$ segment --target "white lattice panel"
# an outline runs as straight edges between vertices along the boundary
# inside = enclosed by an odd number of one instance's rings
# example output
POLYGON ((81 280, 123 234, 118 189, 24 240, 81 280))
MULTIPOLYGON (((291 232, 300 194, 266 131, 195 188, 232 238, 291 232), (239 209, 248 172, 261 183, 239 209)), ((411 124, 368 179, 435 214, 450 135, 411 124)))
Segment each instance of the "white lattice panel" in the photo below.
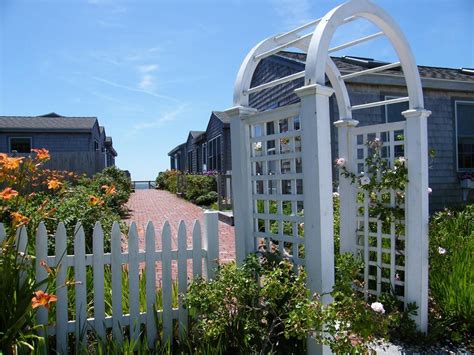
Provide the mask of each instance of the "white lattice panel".
MULTIPOLYGON (((380 202, 385 206, 398 207, 405 211, 405 191, 387 190, 371 194, 360 187, 357 192, 357 230, 356 235, 357 241, 356 246, 358 254, 364 262, 364 290, 367 294, 380 295, 381 293, 394 292, 399 299, 403 300, 405 293, 405 213, 402 218, 385 221, 374 211, 375 202, 380 202)), ((355 157, 358 175, 369 170, 364 160, 373 153, 372 148, 366 143, 379 139, 381 143, 380 154, 393 168, 395 159, 405 156, 405 143, 406 121, 393 123, 360 127, 352 129, 355 157)))
POLYGON ((251 171, 250 176, 252 191, 253 235, 256 241, 255 245, 259 250, 278 251, 282 256, 289 257, 296 264, 300 265, 304 264, 304 234, 303 217, 304 213, 303 204, 303 182, 301 152, 301 136, 299 116, 299 105, 293 105, 283 109, 278 109, 271 112, 260 113, 251 117, 248 121, 250 134, 249 142, 251 171))

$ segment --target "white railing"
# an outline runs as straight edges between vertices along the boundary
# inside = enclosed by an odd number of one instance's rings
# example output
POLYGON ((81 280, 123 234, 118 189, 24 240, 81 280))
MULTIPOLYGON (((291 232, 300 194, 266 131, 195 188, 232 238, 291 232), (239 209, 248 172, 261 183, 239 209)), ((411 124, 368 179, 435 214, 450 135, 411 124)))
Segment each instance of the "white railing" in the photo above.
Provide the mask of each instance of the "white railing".
MULTIPOLYGON (((86 254, 84 230, 80 223, 76 225, 74 235, 74 255, 69 255, 67 251, 67 235, 65 226, 61 221, 53 238, 49 237, 43 222, 36 230, 35 263, 37 282, 47 278, 47 266, 56 268, 56 296, 55 317, 50 316, 47 309, 40 307, 37 312, 37 323, 45 325, 48 335, 56 337, 56 348, 59 353, 67 353, 69 333, 74 333, 77 346, 86 345, 88 332, 95 332, 100 338, 105 338, 107 330, 111 328, 114 340, 120 344, 123 340, 123 330, 128 327, 131 340, 138 339, 142 325, 146 325, 146 336, 149 347, 153 346, 158 336, 156 318, 162 326, 162 337, 163 343, 171 341, 173 330, 173 321, 177 319, 180 336, 184 336, 187 326, 188 314, 182 303, 183 296, 187 291, 189 276, 198 277, 213 278, 219 255, 218 226, 218 214, 213 211, 205 211, 205 229, 202 233, 200 222, 195 220, 192 234, 192 246, 188 248, 188 241, 185 223, 181 221, 178 228, 176 249, 172 249, 172 235, 170 225, 166 220, 161 233, 161 238, 157 238, 152 222, 148 222, 144 235, 144 250, 139 248, 139 236, 135 222, 130 225, 128 237, 122 234, 118 222, 114 223, 111 232, 111 253, 104 253, 104 234, 100 223, 96 223, 93 232, 93 254, 86 254), (110 290, 104 288, 104 271, 106 267, 111 269, 111 315, 106 314, 105 299, 106 293, 110 298, 110 290), (146 284, 146 309, 140 312, 140 284, 144 276, 146 284), (129 301, 128 311, 125 315, 122 308, 122 299, 127 293, 129 301), (48 255, 48 238, 54 243, 54 255, 48 255), (173 292, 177 287, 178 295, 177 307, 173 306, 173 292), (87 285, 88 280, 87 269, 92 270, 92 288, 87 285), (123 285, 123 272, 128 272, 128 285, 123 285), (73 283, 68 278, 68 268, 73 268, 73 283), (75 308, 75 316, 71 317, 71 302, 75 308), (157 275, 161 280, 158 288, 156 283, 157 275), (157 304, 157 298, 161 298, 161 305, 157 304), (192 269, 188 270, 188 263, 192 265, 192 269), (160 246, 159 251, 156 247, 157 242, 160 246)), ((22 227, 17 231, 16 245, 19 252, 26 253, 28 236, 26 228, 22 227)), ((0 223, 0 243, 6 238, 4 227, 0 223)))

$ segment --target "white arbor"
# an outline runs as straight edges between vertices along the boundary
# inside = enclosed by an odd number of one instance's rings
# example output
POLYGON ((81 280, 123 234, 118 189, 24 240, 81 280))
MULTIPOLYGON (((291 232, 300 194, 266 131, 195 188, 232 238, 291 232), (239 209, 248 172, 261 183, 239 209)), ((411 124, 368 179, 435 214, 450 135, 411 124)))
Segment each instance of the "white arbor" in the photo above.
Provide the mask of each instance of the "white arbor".
MULTIPOLYGON (((304 264, 308 273, 308 286, 311 291, 325 294, 331 291, 334 283, 333 214, 333 185, 330 130, 329 96, 335 94, 340 118, 335 124, 338 131, 339 156, 346 159, 348 168, 358 171, 365 168, 363 159, 369 153, 361 146, 361 141, 371 137, 381 138, 386 149, 386 159, 392 164, 401 150, 407 161, 409 183, 406 192, 405 219, 401 221, 403 233, 394 233, 395 226, 390 226, 390 233, 384 232, 380 222, 364 213, 364 203, 357 202, 358 187, 340 176, 341 220, 341 251, 357 253, 363 257, 366 264, 365 280, 367 293, 380 294, 387 283, 401 287, 400 298, 407 302, 415 302, 419 308, 416 323, 425 332, 427 328, 428 260, 428 180, 427 118, 431 113, 424 109, 422 88, 418 71, 411 49, 400 28, 384 10, 367 0, 352 0, 333 9, 323 17, 288 32, 267 38, 255 46, 248 54, 240 67, 234 89, 234 106, 226 111, 231 118, 234 212, 236 231, 237 258, 240 262, 248 253, 256 251, 261 243, 271 248, 273 244, 297 264, 304 264), (406 82, 408 97, 368 103, 353 106, 344 80, 401 66, 406 82), (345 75, 340 73, 329 54, 385 35, 400 58, 397 62, 345 75), (305 70, 255 87, 250 87, 254 72, 261 60, 289 47, 295 47, 307 53, 305 70), (303 77, 305 85, 295 91, 301 99, 300 103, 260 113, 249 105, 249 95, 303 77), (407 121, 392 124, 360 127, 352 117, 352 111, 409 101, 409 110, 402 112, 407 121), (329 43, 338 27, 362 19, 368 20, 380 29, 377 33, 331 48, 329 43), (300 230, 300 222, 304 222, 304 238, 300 230), (375 266, 379 271, 371 272, 370 266, 375 266), (401 281, 397 275, 404 273, 404 277, 401 281), (403 255, 403 262, 397 261, 403 255)), ((322 300, 331 302, 327 294, 322 300)), ((390 191, 392 204, 394 191, 390 191)))

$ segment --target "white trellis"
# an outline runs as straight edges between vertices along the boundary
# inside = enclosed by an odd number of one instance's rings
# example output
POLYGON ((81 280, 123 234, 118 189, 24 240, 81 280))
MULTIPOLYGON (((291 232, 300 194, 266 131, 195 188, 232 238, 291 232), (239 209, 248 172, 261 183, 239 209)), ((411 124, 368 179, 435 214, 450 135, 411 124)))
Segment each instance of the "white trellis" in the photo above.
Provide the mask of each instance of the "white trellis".
MULTIPOLYGON (((341 251, 356 253, 362 249, 367 266, 365 274, 368 292, 379 293, 383 291, 383 283, 391 282, 404 288, 402 298, 407 302, 415 302, 419 308, 415 321, 421 330, 427 330, 428 267, 428 175, 427 118, 431 113, 424 109, 423 96, 418 69, 409 45, 399 27, 383 9, 367 0, 352 0, 333 9, 323 17, 288 32, 265 39, 250 51, 241 65, 234 88, 234 106, 226 111, 231 118, 234 212, 236 231, 237 259, 241 262, 246 254, 257 249, 261 240, 269 247, 273 240, 280 250, 290 256, 296 263, 305 264, 308 274, 308 286, 313 292, 324 293, 331 291, 334 281, 333 219, 332 188, 333 184, 330 132, 329 97, 335 93, 340 117, 336 124, 339 140, 339 153, 355 170, 363 157, 357 158, 358 143, 357 136, 371 134, 392 136, 385 143, 393 160, 396 147, 403 144, 408 170, 408 181, 404 226, 403 240, 405 252, 404 265, 398 265, 395 259, 395 233, 382 233, 381 228, 375 228, 375 245, 370 247, 373 235, 362 235, 363 243, 358 243, 362 223, 379 223, 358 215, 357 187, 345 178, 340 177, 341 219, 341 251), (405 78, 408 97, 366 103, 352 106, 344 80, 401 66, 405 78), (345 75, 340 72, 328 54, 383 36, 388 39, 399 58, 397 62, 345 75), (261 60, 289 47, 294 47, 307 53, 306 70, 250 88, 254 72, 261 60), (295 91, 301 99, 301 103, 260 113, 249 105, 249 95, 303 77, 305 85, 295 91), (407 121, 400 124, 359 128, 352 116, 352 111, 409 101, 409 110, 402 112, 407 121), (362 19, 367 20, 379 28, 380 32, 331 48, 330 41, 339 26, 362 19), (404 130, 403 142, 394 140, 394 131, 404 130), (304 220, 304 237, 300 236, 297 224, 304 220), (384 267, 374 273, 368 269, 374 265, 384 267), (305 245, 305 259, 299 252, 299 245, 305 245), (384 246, 382 239, 392 240, 389 248, 384 246), (404 272, 404 281, 396 279, 396 274, 404 272), (288 128, 281 130, 282 122, 287 122, 288 128), (373 250, 376 256, 374 261, 369 260, 373 250), (281 139, 288 143, 288 147, 282 147, 281 139), (330 86, 325 83, 329 78, 330 86)), ((324 296, 322 301, 331 302, 330 296, 324 296)))

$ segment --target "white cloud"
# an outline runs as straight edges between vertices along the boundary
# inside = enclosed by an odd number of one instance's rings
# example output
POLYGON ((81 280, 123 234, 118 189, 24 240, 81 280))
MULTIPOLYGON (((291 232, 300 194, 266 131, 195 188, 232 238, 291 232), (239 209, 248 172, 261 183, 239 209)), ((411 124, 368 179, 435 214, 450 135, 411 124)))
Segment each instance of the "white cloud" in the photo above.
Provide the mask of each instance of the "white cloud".
POLYGON ((146 74, 144 74, 139 84, 138 85, 139 88, 143 90, 148 90, 154 87, 154 79, 152 75, 146 74))
POLYGON ((158 70, 158 65, 154 64, 149 64, 151 65, 141 65, 137 67, 137 70, 141 73, 150 73, 154 72, 158 70))
POLYGON ((99 82, 118 88, 124 89, 130 91, 141 93, 143 93, 150 96, 158 98, 165 99, 177 102, 178 100, 172 97, 160 94, 157 93, 150 90, 138 88, 136 88, 118 83, 99 77, 94 76, 91 78, 99 82))
POLYGON ((134 130, 136 131, 153 128, 157 128, 168 122, 176 121, 180 116, 187 108, 188 104, 181 104, 171 111, 166 112, 158 118, 154 120, 139 123, 134 126, 134 130))

